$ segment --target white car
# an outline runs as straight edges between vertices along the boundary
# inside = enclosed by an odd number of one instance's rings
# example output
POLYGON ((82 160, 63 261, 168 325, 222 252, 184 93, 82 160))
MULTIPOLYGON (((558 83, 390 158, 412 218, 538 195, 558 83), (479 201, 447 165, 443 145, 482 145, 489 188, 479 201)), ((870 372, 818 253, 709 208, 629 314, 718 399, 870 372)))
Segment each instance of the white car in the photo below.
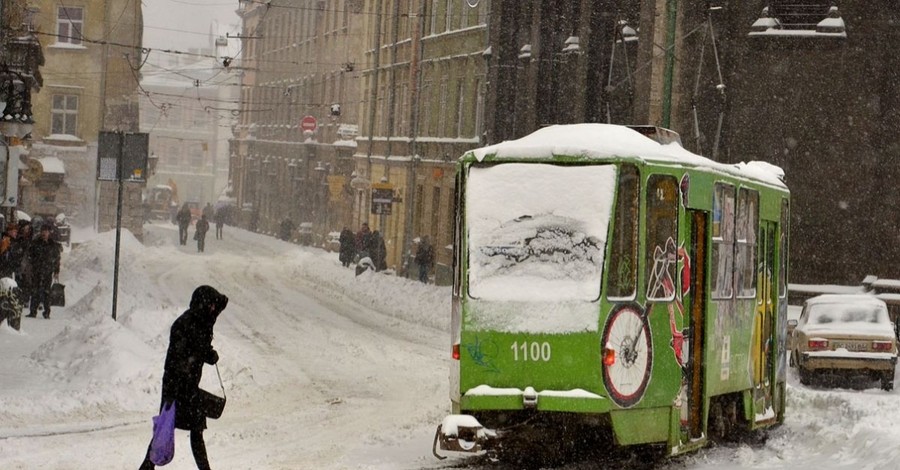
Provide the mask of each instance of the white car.
POLYGON ((893 325, 889 317, 885 302, 871 295, 845 295, 833 294, 817 296, 806 301, 798 321, 790 320, 788 326, 795 326, 791 340, 791 365, 798 367, 801 384, 810 384, 814 378, 838 377, 849 378, 867 378, 871 380, 880 380, 882 390, 892 390, 898 349, 893 325))

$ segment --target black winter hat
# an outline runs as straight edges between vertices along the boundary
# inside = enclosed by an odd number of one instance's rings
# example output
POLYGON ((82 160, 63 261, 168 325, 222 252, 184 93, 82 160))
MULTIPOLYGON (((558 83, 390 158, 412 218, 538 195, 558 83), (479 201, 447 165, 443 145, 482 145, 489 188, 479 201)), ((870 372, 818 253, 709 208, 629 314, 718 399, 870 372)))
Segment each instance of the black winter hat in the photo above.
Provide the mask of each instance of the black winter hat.
POLYGON ((216 316, 224 310, 228 303, 228 297, 220 293, 212 287, 207 285, 202 285, 194 290, 190 304, 190 309, 195 310, 207 310, 211 306, 215 307, 213 312, 216 316))

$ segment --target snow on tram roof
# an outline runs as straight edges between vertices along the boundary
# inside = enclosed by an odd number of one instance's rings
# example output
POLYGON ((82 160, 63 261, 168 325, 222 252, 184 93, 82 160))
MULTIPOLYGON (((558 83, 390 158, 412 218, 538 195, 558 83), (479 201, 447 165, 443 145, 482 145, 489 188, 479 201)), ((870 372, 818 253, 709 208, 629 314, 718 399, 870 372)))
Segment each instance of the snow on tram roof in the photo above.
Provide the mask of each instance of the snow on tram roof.
POLYGON ((542 128, 524 137, 473 150, 472 153, 479 162, 489 156, 493 159, 513 159, 550 158, 556 155, 568 155, 589 158, 635 157, 651 162, 681 164, 694 167, 704 167, 731 175, 753 179, 784 188, 784 171, 779 167, 763 161, 734 164, 723 164, 693 153, 685 149, 677 142, 662 144, 627 126, 594 123, 555 125, 542 128))

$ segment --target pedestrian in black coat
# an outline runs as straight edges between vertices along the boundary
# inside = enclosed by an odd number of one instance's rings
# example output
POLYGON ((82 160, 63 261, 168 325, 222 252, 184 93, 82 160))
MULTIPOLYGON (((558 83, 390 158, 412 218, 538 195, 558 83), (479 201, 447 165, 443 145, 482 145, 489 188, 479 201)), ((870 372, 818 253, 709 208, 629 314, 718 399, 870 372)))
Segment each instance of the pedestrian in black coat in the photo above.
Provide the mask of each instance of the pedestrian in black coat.
POLYGON ((39 304, 43 306, 43 318, 49 318, 50 314, 49 292, 54 278, 58 278, 60 267, 62 246, 50 237, 51 231, 49 224, 43 224, 40 229, 40 235, 29 245, 28 258, 31 267, 32 289, 29 317, 36 317, 39 304))
POLYGON ((371 249, 370 251, 373 262, 377 271, 382 271, 387 269, 386 258, 386 248, 384 240, 378 229, 372 232, 371 241, 371 249))
POLYGON ((356 252, 355 241, 355 234, 348 228, 344 226, 339 238, 340 245, 339 252, 339 259, 344 267, 348 267, 353 261, 356 252))
POLYGON ((225 223, 225 210, 222 206, 215 211, 215 213, 213 217, 215 225, 216 232, 216 240, 223 239, 223 227, 225 223))
MULTIPOLYGON (((201 406, 199 388, 204 363, 215 364, 218 360, 218 353, 212 348, 213 329, 218 316, 227 306, 228 298, 210 286, 204 285, 195 289, 190 302, 190 308, 174 321, 170 331, 170 340, 164 367, 160 411, 169 403, 175 401, 175 428, 189 430, 192 452, 199 470, 210 469, 202 432, 206 427, 206 416, 201 406)), ((155 467, 149 458, 150 447, 139 470, 153 470, 155 467)))
POLYGON ((200 219, 197 222, 195 228, 195 234, 194 238, 198 244, 198 252, 204 252, 205 248, 205 238, 207 233, 209 229, 209 223, 207 219, 206 215, 202 215, 200 219))
POLYGON ((176 213, 176 219, 179 229, 179 241, 181 245, 186 245, 188 234, 188 228, 192 220, 192 215, 189 207, 187 203, 184 203, 181 209, 176 213))

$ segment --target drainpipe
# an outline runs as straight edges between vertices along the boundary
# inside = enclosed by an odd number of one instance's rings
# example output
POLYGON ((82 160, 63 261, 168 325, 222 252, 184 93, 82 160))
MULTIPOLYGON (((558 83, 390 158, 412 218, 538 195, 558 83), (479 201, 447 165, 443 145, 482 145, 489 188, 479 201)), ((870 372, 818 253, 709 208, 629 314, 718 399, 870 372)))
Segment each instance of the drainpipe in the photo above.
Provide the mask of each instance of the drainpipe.
POLYGON ((370 101, 368 133, 369 133, 367 155, 367 172, 366 176, 371 182, 372 176, 372 165, 371 160, 373 145, 373 140, 375 129, 375 120, 377 107, 378 87, 380 67, 381 31, 383 0, 376 0, 376 10, 374 34, 373 42, 374 40, 373 62, 371 86, 369 101, 370 101))
POLYGON ((677 0, 666 0, 666 46, 665 44, 666 57, 664 77, 662 120, 661 127, 669 129, 671 125, 673 79, 675 60, 675 44, 677 17, 677 0))
POLYGON ((409 169, 407 173, 407 193, 405 197, 405 213, 404 236, 401 246, 403 247, 402 262, 409 268, 409 260, 408 255, 411 251, 413 235, 413 222, 416 191, 415 187, 417 176, 417 169, 420 158, 418 154, 419 114, 418 102, 421 89, 422 75, 420 69, 420 64, 424 54, 424 44, 422 40, 422 34, 424 30, 425 12, 425 0, 420 0, 417 16, 412 36, 412 55, 410 63, 410 86, 411 96, 410 103, 411 107, 410 124, 410 154, 409 169))

